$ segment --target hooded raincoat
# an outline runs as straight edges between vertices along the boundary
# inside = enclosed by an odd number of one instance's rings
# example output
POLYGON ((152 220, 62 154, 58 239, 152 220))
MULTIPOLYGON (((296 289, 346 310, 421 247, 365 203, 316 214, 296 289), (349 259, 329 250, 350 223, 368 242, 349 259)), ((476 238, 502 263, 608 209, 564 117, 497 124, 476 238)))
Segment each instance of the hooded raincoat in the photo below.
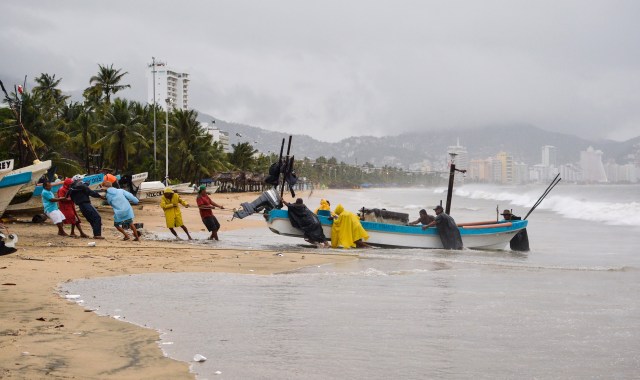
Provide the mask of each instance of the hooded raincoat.
POLYGON ((336 208, 334 212, 338 215, 338 219, 334 220, 333 222, 331 234, 331 244, 333 249, 339 246, 347 249, 356 247, 355 241, 362 239, 367 240, 369 236, 362 226, 357 215, 345 210, 340 203, 336 208))
POLYGON ((164 210, 167 228, 171 228, 180 227, 184 225, 181 212, 179 205, 188 206, 187 202, 180 198, 180 196, 172 191, 165 190, 165 194, 169 193, 173 195, 169 200, 164 194, 161 198, 160 207, 164 210))
POLYGON ((114 222, 119 223, 134 218, 133 208, 131 207, 130 202, 134 204, 138 204, 138 199, 129 192, 122 189, 118 189, 111 187, 106 190, 106 201, 112 206, 114 213, 114 222))

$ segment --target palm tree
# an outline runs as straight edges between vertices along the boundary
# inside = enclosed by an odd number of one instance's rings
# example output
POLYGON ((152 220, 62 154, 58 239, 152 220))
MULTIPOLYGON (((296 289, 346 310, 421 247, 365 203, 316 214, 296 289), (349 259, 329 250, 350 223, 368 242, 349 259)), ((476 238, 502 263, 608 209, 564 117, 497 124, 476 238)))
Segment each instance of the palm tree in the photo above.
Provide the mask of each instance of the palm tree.
POLYGON ((130 88, 131 86, 127 84, 119 84, 122 79, 128 72, 121 73, 121 69, 114 69, 112 64, 108 67, 99 64, 99 69, 98 74, 90 78, 90 84, 98 91, 104 94, 105 103, 110 103, 110 96, 126 88, 130 88))
POLYGON ((120 172, 129 166, 129 155, 136 153, 136 147, 140 145, 148 147, 144 136, 139 132, 143 126, 139 121, 138 116, 130 112, 129 104, 128 100, 116 99, 114 103, 109 108, 105 116, 104 124, 99 125, 103 132, 103 137, 96 141, 92 146, 104 149, 106 159, 108 163, 114 165, 116 172, 120 172))
POLYGON ((39 77, 35 78, 37 84, 33 89, 33 96, 37 99, 40 104, 42 114, 54 116, 50 114, 55 114, 56 119, 60 116, 61 110, 65 105, 66 100, 69 99, 69 96, 63 95, 62 91, 58 87, 62 79, 57 79, 56 81, 55 75, 50 75, 42 72, 39 77))
POLYGON ((233 151, 229 155, 229 162, 242 171, 246 171, 251 169, 254 164, 254 160, 253 155, 258 152, 256 148, 255 150, 252 145, 247 142, 236 144, 232 144, 233 151))

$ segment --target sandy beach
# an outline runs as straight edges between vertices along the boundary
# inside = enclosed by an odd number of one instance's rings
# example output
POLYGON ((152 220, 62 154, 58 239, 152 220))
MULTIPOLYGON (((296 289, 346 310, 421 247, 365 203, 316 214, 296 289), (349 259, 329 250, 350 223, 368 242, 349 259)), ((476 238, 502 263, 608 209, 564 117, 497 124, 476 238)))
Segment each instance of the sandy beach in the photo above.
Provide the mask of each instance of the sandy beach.
MULTIPOLYGON (((189 372, 189 364, 164 357, 158 343, 159 337, 156 331, 140 327, 108 317, 101 317, 77 304, 61 297, 57 290, 59 284, 75 279, 157 272, 215 272, 269 274, 290 271, 306 266, 354 260, 354 254, 337 255, 308 254, 304 255, 293 252, 280 257, 269 251, 242 250, 216 249, 214 245, 201 246, 178 244, 172 241, 144 240, 140 242, 124 241, 113 225, 113 216, 110 207, 100 208, 103 221, 103 240, 62 237, 56 235, 57 229, 52 223, 36 224, 21 221, 6 223, 9 231, 19 236, 18 252, 0 257, 0 379, 192 379, 195 375, 189 372), (95 242, 96 246, 88 246, 88 242, 95 242)), ((227 209, 214 211, 221 223, 220 238, 224 239, 225 230, 265 226, 261 220, 235 220, 227 223, 233 209, 242 202, 254 200, 259 193, 215 194, 211 197, 227 209)), ((164 217, 158 200, 134 207, 137 222, 142 222, 147 232, 168 232, 164 224, 164 217)), ((204 227, 195 206, 195 195, 183 196, 192 207, 183 211, 185 225, 193 232, 203 231, 204 227)), ((89 225, 83 218, 85 232, 91 232, 89 225)), ((184 237, 181 229, 176 230, 184 237)))

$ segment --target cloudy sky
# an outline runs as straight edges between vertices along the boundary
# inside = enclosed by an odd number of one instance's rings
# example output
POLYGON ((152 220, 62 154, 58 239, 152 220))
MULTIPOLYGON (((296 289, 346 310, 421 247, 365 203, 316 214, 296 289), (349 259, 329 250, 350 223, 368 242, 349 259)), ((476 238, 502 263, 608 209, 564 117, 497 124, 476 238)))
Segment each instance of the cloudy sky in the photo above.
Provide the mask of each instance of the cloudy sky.
POLYGON ((0 79, 9 84, 46 72, 63 78, 62 88, 67 91, 83 90, 100 64, 111 64, 128 72, 125 81, 134 87, 122 95, 139 101, 146 98, 146 66, 153 56, 191 75, 190 106, 221 119, 289 133, 304 133, 329 142, 356 135, 390 135, 407 131, 479 127, 489 125, 531 124, 541 128, 588 137, 624 140, 640 134, 640 1, 573 1, 467 0, 371 1, 367 0, 195 1, 27 1, 3 2, 0 8, 0 79))

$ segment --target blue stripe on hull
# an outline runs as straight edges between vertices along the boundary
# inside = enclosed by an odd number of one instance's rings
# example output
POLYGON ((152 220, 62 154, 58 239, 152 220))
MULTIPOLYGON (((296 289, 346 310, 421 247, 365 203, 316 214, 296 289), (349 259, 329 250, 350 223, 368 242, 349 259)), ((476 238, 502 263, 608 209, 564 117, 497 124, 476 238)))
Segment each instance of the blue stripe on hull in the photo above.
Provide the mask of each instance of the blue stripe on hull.
MULTIPOLYGON (((406 235, 437 235, 437 228, 431 228, 423 230, 418 226, 412 226, 387 224, 363 221, 361 223, 364 229, 369 232, 373 232, 390 233, 406 235)), ((462 236, 495 234, 506 233, 520 230, 527 227, 528 221, 524 220, 511 221, 512 225, 503 227, 481 228, 468 229, 460 228, 460 232, 462 236)), ((269 212, 269 222, 273 219, 288 219, 288 211, 275 209, 269 212)), ((319 214, 319 219, 323 226, 332 226, 333 220, 319 214)))
POLYGON ((4 176, 0 181, 0 188, 11 187, 11 186, 22 185, 30 182, 32 173, 30 172, 25 172, 23 173, 8 175, 4 176))

